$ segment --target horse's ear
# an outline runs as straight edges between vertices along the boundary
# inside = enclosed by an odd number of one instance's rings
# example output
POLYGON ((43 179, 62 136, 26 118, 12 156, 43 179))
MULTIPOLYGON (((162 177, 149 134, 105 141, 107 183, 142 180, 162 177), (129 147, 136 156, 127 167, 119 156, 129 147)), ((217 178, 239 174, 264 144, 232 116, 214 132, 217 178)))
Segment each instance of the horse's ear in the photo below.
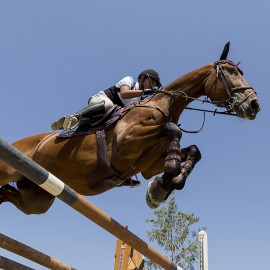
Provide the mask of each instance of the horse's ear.
POLYGON ((219 60, 226 60, 229 52, 230 45, 230 41, 225 44, 225 45, 222 53, 219 60))

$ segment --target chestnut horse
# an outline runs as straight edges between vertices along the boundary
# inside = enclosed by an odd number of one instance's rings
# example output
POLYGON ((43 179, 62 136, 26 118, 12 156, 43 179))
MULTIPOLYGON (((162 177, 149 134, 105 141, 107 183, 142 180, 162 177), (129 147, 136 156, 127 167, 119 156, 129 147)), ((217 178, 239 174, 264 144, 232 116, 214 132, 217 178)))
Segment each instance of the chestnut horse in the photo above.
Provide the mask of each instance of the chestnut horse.
MULTIPOLYGON (((204 95, 207 101, 217 106, 226 108, 229 112, 233 112, 239 117, 250 120, 255 119, 260 108, 256 92, 248 84, 243 77, 243 73, 237 65, 227 59, 229 48, 227 43, 219 60, 192 71, 169 84, 152 97, 129 106, 118 121, 106 130, 106 142, 105 147, 107 160, 115 174, 110 181, 96 176, 100 173, 98 157, 100 153, 97 145, 96 134, 84 135, 63 139, 58 137, 59 133, 54 132, 36 135, 17 141, 12 145, 45 168, 77 192, 86 196, 99 194, 122 184, 126 180, 139 173, 147 180, 161 173, 162 175, 149 182, 146 198, 148 205, 152 208, 158 207, 173 191, 182 189, 188 176, 201 157, 198 147, 193 145, 180 150, 181 129, 177 126, 180 115, 188 104, 204 95)), ((41 214, 46 212, 56 198, 20 174, 4 162, 0 161, 0 202, 9 202, 15 205, 18 209, 27 214, 41 214), (11 182, 16 182, 16 188, 10 185, 11 182)))

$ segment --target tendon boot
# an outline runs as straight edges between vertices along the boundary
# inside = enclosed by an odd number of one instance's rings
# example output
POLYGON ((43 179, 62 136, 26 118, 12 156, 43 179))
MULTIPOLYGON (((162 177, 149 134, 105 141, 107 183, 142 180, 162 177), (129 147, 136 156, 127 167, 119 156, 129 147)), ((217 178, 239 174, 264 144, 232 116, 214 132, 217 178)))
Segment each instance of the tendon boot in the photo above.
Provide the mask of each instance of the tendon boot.
POLYGON ((61 117, 60 119, 53 123, 51 125, 52 130, 58 130, 63 129, 67 131, 74 128, 79 125, 80 121, 83 119, 85 119, 93 117, 99 117, 105 114, 105 101, 101 101, 101 102, 86 107, 75 114, 73 115, 69 115, 61 117))

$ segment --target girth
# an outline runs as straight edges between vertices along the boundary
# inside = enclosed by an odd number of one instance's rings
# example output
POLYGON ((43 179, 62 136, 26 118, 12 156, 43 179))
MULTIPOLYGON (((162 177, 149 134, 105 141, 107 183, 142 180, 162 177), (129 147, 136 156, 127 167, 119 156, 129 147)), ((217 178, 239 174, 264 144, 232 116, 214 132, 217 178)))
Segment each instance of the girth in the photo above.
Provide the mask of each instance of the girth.
POLYGON ((96 131, 96 137, 98 150, 97 151, 97 166, 95 170, 90 174, 89 179, 93 178, 98 179, 105 182, 105 184, 112 188, 120 185, 126 180, 120 175, 111 167, 107 157, 107 148, 105 131, 103 130, 99 130, 101 131, 96 131))

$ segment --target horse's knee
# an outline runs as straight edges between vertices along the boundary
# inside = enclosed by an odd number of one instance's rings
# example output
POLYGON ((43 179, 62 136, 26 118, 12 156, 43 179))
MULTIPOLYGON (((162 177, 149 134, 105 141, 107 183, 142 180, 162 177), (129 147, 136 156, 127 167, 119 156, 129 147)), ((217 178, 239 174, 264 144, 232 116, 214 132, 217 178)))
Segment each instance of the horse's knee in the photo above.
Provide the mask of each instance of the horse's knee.
POLYGON ((173 177, 179 174, 181 170, 181 151, 180 146, 175 140, 171 142, 167 151, 167 155, 165 159, 164 170, 165 173, 169 174, 173 177))
POLYGON ((51 196, 32 196, 34 197, 24 196, 23 193, 21 197, 22 201, 21 204, 15 206, 24 213, 28 215, 34 214, 38 215, 46 213, 54 202, 55 197, 49 194, 51 196))
POLYGON ((182 135, 181 131, 177 125, 171 122, 169 122, 164 125, 163 129, 168 137, 170 141, 170 143, 167 151, 167 155, 165 160, 164 171, 167 174, 172 178, 180 173, 181 169, 181 157, 180 140, 182 135))
POLYGON ((26 214, 42 214, 46 213, 53 203, 55 199, 55 197, 46 191, 40 188, 38 189, 40 190, 34 190, 32 193, 30 190, 26 193, 22 192, 21 194, 23 203, 23 211, 28 213, 26 214))
POLYGON ((53 202, 54 201, 50 202, 47 201, 46 203, 38 204, 37 204, 33 207, 29 205, 25 205, 24 210, 23 212, 27 214, 27 215, 34 214, 38 215, 43 214, 44 214, 48 211, 51 206, 53 202))
POLYGON ((33 214, 42 214, 46 213, 51 206, 55 198, 55 197, 44 190, 37 185, 33 183, 26 178, 17 183, 17 189, 9 185, 7 187, 3 187, 1 191, 2 193, 2 197, 3 201, 11 203, 16 206, 19 210, 28 215, 33 214))

